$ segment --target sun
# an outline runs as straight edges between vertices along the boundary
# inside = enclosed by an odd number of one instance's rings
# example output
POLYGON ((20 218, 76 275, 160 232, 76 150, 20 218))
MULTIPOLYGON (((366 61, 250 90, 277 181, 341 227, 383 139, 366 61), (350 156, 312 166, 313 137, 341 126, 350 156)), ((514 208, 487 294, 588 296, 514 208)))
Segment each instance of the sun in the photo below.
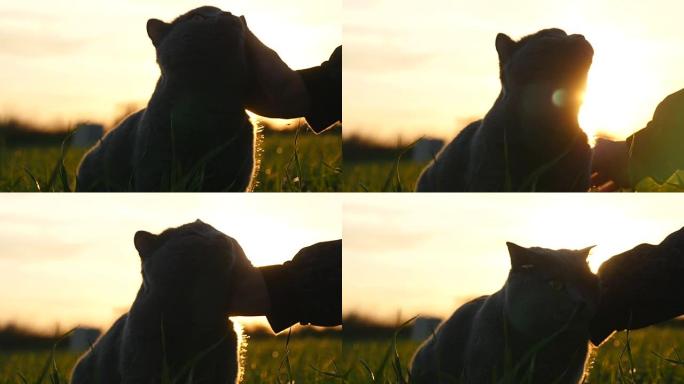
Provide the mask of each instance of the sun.
POLYGON ((623 139, 645 126, 649 120, 658 101, 663 98, 663 89, 657 67, 648 57, 653 48, 647 40, 632 40, 612 32, 594 31, 596 32, 583 32, 594 48, 595 53, 593 63, 589 73, 587 88, 584 97, 584 103, 579 115, 580 125, 593 142, 598 135, 616 139, 623 139))

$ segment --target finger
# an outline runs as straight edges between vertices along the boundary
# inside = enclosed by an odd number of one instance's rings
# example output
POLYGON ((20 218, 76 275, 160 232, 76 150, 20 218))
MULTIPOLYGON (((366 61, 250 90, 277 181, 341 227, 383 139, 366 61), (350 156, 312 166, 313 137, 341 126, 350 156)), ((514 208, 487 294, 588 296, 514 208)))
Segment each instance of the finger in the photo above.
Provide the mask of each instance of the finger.
POLYGON ((239 16, 238 18, 240 22, 243 33, 245 35, 248 30, 248 28, 244 16, 239 16))
POLYGON ((591 184, 594 186, 599 186, 611 180, 605 176, 605 175, 598 172, 593 172, 591 175, 591 184))
POLYGON ((598 187, 598 192, 613 192, 617 191, 617 184, 616 184, 611 180, 603 184, 598 187))
POLYGON ((244 16, 239 16, 242 23, 245 36, 248 40, 247 44, 249 49, 260 49, 267 48, 253 33, 249 28, 247 24, 246 20, 244 16))
POLYGON ((599 177, 599 176, 598 172, 593 172, 590 177, 592 182, 596 182, 596 181, 599 177))

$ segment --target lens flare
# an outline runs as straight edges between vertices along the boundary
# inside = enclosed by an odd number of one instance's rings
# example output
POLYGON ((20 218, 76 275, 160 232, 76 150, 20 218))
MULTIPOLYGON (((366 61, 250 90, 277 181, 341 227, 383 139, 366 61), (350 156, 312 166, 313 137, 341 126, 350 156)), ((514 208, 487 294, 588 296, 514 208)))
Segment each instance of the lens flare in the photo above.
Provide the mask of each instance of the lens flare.
POLYGON ((568 98, 568 91, 563 88, 561 88, 554 91, 551 98, 552 102, 556 107, 561 108, 565 106, 566 106, 568 98))

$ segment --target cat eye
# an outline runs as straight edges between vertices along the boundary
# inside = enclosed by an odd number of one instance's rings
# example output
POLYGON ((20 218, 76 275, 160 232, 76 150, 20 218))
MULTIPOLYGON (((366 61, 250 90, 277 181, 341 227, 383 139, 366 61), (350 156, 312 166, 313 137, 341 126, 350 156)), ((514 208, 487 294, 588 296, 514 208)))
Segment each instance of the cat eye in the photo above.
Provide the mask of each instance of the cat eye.
POLYGON ((548 281, 550 287, 554 290, 560 291, 560 290, 564 289, 564 285, 562 282, 553 279, 548 281))

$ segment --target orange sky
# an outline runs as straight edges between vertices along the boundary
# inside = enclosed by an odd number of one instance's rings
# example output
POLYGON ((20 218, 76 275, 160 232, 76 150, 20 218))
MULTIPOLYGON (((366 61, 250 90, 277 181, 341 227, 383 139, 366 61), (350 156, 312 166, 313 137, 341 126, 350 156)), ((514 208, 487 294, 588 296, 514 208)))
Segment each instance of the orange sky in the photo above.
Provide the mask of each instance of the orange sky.
POLYGON ((682 47, 684 3, 678 0, 662 0, 647 2, 612 0, 583 0, 571 1, 549 0, 487 1, 451 0, 428 0, 404 3, 400 6, 393 0, 351 0, 345 2, 343 22, 345 50, 344 73, 344 101, 345 135, 361 134, 394 142, 399 135, 407 141, 425 135, 450 139, 469 122, 482 117, 490 108, 499 92, 498 60, 494 44, 496 33, 503 32, 516 39, 544 28, 559 27, 570 33, 583 33, 596 50, 584 106, 579 121, 590 136, 600 132, 620 139, 644 126, 649 121, 656 106, 664 97, 684 87, 684 51, 682 47))
POLYGON ((344 206, 343 313, 357 312, 375 319, 394 322, 399 312, 404 320, 420 314, 444 317, 450 315, 464 301, 499 290, 506 280, 510 263, 505 241, 510 241, 526 247, 537 246, 555 249, 564 248, 579 249, 596 244, 588 260, 593 271, 607 258, 645 242, 657 244, 669 234, 684 226, 684 194, 496 194, 437 194, 415 195, 391 194, 353 194, 346 197, 344 206))
MULTIPOLYGON (((10 321, 44 330, 53 330, 58 323, 63 331, 78 324, 106 327, 130 306, 141 283, 139 257, 133 245, 133 235, 138 229, 158 233, 167 228, 200 219, 237 240, 255 266, 281 263, 292 258, 301 248, 317 242, 342 238, 341 202, 332 195, 260 194, 4 194, 0 207, 0 325, 10 321)), ((264 323, 264 318, 249 318, 244 323, 264 323)))
POLYGON ((214 5, 238 15, 245 15, 250 29, 264 42, 275 50, 294 69, 315 66, 326 60, 342 40, 341 21, 341 0, 300 0, 285 2, 274 0, 245 0, 201 2, 188 0, 159 1, 155 0, 134 1, 76 0, 26 0, 20 1, 0 0, 0 116, 19 116, 46 125, 74 122, 87 119, 107 123, 120 113, 123 105, 134 102, 144 105, 150 97, 159 74, 155 61, 154 49, 146 33, 145 25, 148 18, 158 18, 168 21, 183 13, 202 5, 214 5))

